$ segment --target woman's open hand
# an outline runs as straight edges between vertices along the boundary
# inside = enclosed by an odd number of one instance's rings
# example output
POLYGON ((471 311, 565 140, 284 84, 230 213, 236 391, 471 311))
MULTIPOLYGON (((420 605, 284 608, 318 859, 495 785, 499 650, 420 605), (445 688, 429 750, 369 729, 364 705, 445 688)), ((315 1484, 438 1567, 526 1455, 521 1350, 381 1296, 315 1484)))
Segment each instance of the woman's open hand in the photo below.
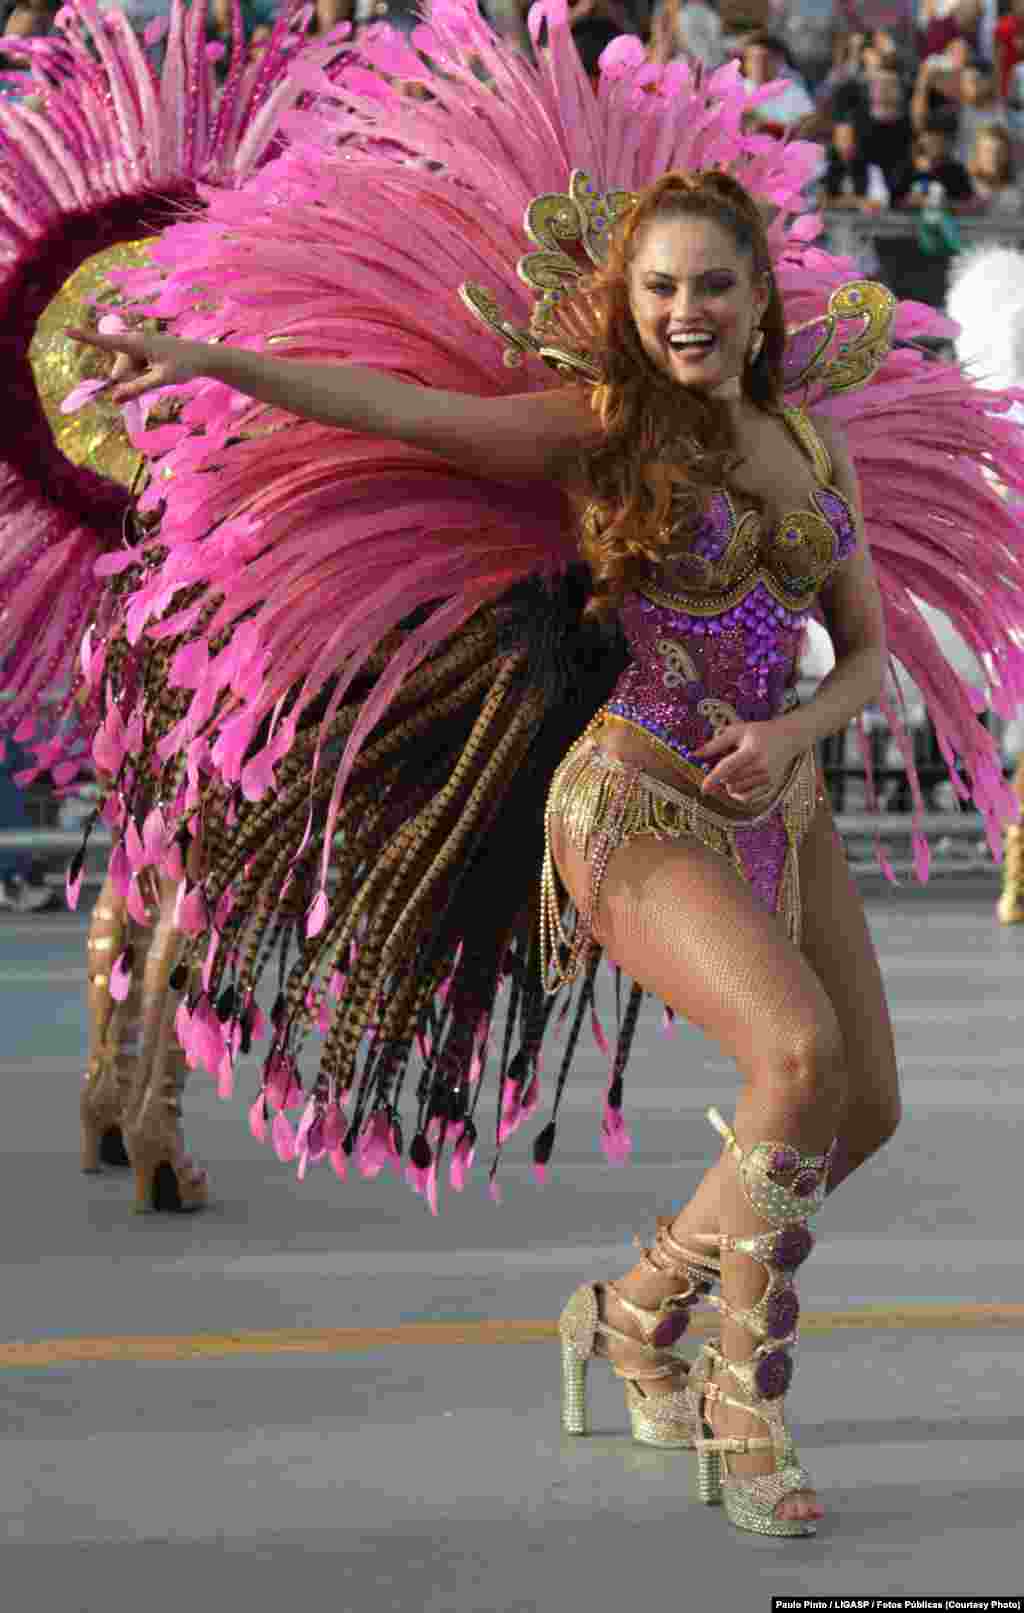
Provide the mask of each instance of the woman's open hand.
POLYGON ((127 331, 114 334, 105 334, 76 327, 66 327, 66 334, 72 339, 121 356, 115 366, 112 380, 116 383, 107 397, 119 406, 155 389, 192 380, 203 373, 203 361, 206 344, 186 341, 166 335, 127 331))
POLYGON ((759 806, 770 801, 786 782, 792 765, 802 748, 788 733, 772 720, 728 724, 692 753, 704 761, 718 757, 722 758, 701 784, 702 793, 720 793, 745 805, 759 806))

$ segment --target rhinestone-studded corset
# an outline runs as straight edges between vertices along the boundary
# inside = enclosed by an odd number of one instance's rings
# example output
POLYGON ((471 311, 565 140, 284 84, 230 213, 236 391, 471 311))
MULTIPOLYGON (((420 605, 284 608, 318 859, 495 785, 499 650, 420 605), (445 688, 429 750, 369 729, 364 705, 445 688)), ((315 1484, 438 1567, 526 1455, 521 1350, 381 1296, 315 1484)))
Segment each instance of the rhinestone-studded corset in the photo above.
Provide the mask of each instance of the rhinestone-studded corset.
POLYGON ((853 515, 844 497, 826 482, 832 467, 823 443, 802 410, 786 409, 787 423, 812 458, 820 484, 811 497, 813 506, 791 513, 767 533, 757 510, 739 514, 728 492, 716 493, 689 553, 669 583, 661 576, 625 596, 619 615, 633 659, 603 710, 645 729, 686 761, 712 734, 729 722, 768 720, 790 705, 802 630, 823 584, 856 545, 853 515))

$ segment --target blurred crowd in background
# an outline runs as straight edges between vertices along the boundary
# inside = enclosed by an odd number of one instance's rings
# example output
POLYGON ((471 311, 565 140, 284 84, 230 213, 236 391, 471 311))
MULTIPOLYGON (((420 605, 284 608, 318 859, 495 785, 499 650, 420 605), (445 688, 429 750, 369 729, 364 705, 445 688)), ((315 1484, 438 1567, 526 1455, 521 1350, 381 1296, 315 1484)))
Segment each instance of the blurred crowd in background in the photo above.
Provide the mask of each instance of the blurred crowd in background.
MULTIPOLYGON (((574 0, 569 7, 581 56, 594 72, 604 47, 623 31, 641 36, 655 61, 685 60, 707 72, 735 59, 752 89, 779 79, 780 94, 751 108, 751 121, 767 130, 820 140, 826 152, 812 200, 834 210, 880 211, 942 207, 952 214, 996 214, 1009 222, 1022 206, 1017 166, 1024 160, 1024 0, 700 0, 574 0)), ((307 36, 325 35, 347 21, 356 37, 366 27, 387 23, 409 32, 416 24, 416 0, 312 0, 307 36)), ((0 10, 0 27, 7 38, 46 34, 55 26, 56 0, 9 0, 0 10)), ((254 58, 267 48, 280 0, 242 0, 247 53, 254 58)), ((216 74, 222 80, 229 64, 232 29, 231 0, 210 0, 209 29, 216 74)), ((516 0, 484 0, 483 8, 498 31, 516 36, 526 51, 525 5, 516 0)), ((140 34, 167 10, 167 0, 99 0, 99 10, 122 9, 140 34)), ((16 101, 28 93, 27 62, 5 53, 0 60, 0 95, 16 101)))

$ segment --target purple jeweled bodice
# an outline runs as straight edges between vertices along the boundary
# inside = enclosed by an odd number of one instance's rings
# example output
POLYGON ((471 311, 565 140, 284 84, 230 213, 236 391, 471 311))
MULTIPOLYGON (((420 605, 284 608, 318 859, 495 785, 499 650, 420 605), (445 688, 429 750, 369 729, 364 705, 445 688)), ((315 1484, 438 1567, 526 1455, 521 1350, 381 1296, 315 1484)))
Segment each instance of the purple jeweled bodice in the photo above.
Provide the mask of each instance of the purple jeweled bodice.
MULTIPOLYGON (((619 613, 633 659, 603 709, 646 730, 690 763, 692 752, 729 721, 763 721, 781 714, 794 681, 802 631, 824 582, 856 546, 855 526, 846 500, 831 486, 820 486, 812 496, 812 506, 787 514, 773 530, 765 530, 757 511, 739 516, 731 498, 725 491, 714 496, 689 553, 670 576, 662 574, 626 596, 619 613)), ((706 772, 713 763, 695 762, 706 772)))

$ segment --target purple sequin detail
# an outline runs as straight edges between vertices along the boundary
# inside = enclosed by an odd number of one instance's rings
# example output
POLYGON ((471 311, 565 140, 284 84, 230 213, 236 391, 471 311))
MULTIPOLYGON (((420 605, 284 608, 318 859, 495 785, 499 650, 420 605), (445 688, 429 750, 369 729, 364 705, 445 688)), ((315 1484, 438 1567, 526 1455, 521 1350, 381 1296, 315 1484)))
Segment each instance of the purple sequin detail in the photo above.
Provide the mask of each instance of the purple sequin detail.
POLYGON ((789 1336, 796 1327, 799 1316, 799 1304, 796 1294, 791 1290, 784 1290, 773 1295, 766 1304, 766 1324, 768 1336, 772 1339, 781 1339, 789 1336))
POLYGON ((799 1163, 799 1153, 794 1149, 783 1147, 773 1152, 771 1160, 771 1170, 776 1173, 784 1173, 796 1168, 799 1163))
POLYGON ((633 660, 619 680, 605 709, 648 731, 684 759, 708 772, 711 767, 691 754, 713 736, 713 726, 697 708, 704 699, 720 700, 734 709, 741 721, 767 720, 780 714, 795 676, 798 649, 805 615, 776 610, 764 588, 758 588, 735 608, 713 618, 703 619, 633 594, 626 597, 620 612, 633 660), (694 677, 682 657, 672 652, 676 645, 693 664, 694 677))
POLYGON ((799 1174, 792 1184, 792 1191, 797 1197, 804 1198, 812 1196, 819 1185, 820 1173, 812 1170, 805 1170, 799 1174))
POLYGON ((783 1271, 795 1271, 809 1256, 813 1248, 814 1240, 812 1235, 806 1227, 796 1224, 787 1227, 781 1231, 775 1240, 773 1251, 774 1264, 783 1271))
POLYGON ((666 1348, 675 1343, 686 1331, 689 1324, 689 1315, 687 1311, 681 1309, 659 1323, 652 1336, 654 1345, 659 1348, 666 1348))
POLYGON ((783 371, 786 385, 794 384, 814 357, 823 339, 823 321, 818 320, 789 336, 787 340, 783 361, 783 371))
POLYGON ((737 829, 735 833, 735 844, 749 886, 758 903, 769 913, 777 912, 779 885, 790 844, 780 807, 762 824, 755 828, 737 829))
POLYGON ((831 491, 823 489, 816 494, 818 504, 833 528, 836 538, 835 558, 842 561, 851 553, 856 543, 856 532, 849 506, 841 496, 831 491))
POLYGON ((785 1394, 790 1384, 793 1368, 789 1355, 783 1350, 776 1350, 761 1358, 755 1370, 754 1377, 755 1386, 759 1394, 768 1399, 775 1399, 785 1394))
POLYGON ((718 561, 732 534, 733 528, 732 517, 728 499, 722 494, 717 494, 711 501, 708 512, 697 533, 694 543, 694 550, 703 559, 714 563, 718 561))

